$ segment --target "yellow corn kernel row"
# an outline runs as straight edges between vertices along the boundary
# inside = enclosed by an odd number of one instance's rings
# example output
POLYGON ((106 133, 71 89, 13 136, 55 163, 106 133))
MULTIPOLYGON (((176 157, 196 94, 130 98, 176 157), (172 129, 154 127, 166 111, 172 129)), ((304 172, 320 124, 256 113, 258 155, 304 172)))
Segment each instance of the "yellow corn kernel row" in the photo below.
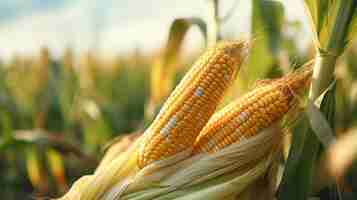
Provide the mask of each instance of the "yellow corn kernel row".
POLYGON ((212 117, 196 139, 193 150, 194 154, 205 152, 209 153, 217 151, 235 142, 246 139, 255 135, 279 120, 296 104, 296 95, 304 89, 310 82, 312 74, 312 68, 310 64, 301 69, 284 77, 277 79, 265 81, 260 85, 242 97, 227 106, 221 111, 214 115, 212 117))
POLYGON ((247 52, 247 42, 235 41, 233 42, 224 42, 217 44, 217 46, 208 50, 201 56, 187 73, 171 94, 149 128, 144 133, 138 155, 138 167, 142 168, 154 161, 160 160, 169 157, 192 147, 195 140, 201 130, 214 112, 217 105, 223 96, 224 92, 233 81, 238 70, 247 52))

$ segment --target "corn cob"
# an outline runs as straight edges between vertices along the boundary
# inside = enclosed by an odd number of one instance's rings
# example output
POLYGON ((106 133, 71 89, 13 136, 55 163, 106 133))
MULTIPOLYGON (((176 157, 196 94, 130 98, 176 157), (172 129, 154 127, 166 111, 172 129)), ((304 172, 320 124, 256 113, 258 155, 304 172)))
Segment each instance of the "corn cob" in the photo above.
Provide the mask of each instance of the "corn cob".
POLYGON ((174 90, 167 100, 149 128, 144 133, 138 155, 138 167, 142 168, 154 161, 169 157, 192 147, 195 139, 215 110, 217 105, 221 99, 224 92, 234 79, 236 73, 246 54, 247 43, 240 41, 234 42, 223 42, 205 52, 193 66, 174 90))
POLYGON ((195 154, 204 152, 209 153, 217 151, 235 142, 249 138, 257 134, 262 130, 269 127, 274 123, 283 118, 283 117, 297 102, 296 95, 305 88, 311 80, 312 68, 310 64, 309 64, 301 69, 286 76, 278 79, 264 81, 250 92, 227 106, 221 111, 214 115, 212 117, 196 139, 194 146, 193 153, 195 154))

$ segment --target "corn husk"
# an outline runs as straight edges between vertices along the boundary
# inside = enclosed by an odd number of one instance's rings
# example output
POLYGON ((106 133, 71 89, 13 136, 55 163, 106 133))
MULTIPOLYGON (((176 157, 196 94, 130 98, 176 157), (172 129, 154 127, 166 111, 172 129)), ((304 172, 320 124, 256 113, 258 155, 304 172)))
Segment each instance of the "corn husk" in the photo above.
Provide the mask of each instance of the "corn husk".
POLYGON ((277 124, 263 131, 259 134, 249 139, 238 142, 212 154, 199 154, 195 156, 191 156, 191 148, 167 159, 155 162, 140 170, 136 164, 136 150, 141 138, 134 142, 128 150, 120 155, 106 166, 103 166, 92 175, 83 177, 77 181, 69 192, 61 199, 70 200, 74 199, 97 200, 112 200, 121 199, 125 200, 168 199, 213 199, 234 199, 249 187, 262 178, 267 172, 275 158, 280 146, 282 138, 282 132, 277 124))
POLYGON ((111 163, 115 158, 119 156, 128 149, 131 145, 133 143, 142 135, 142 131, 138 131, 126 135, 124 136, 120 136, 116 138, 113 139, 108 145, 104 147, 105 153, 105 154, 101 161, 96 169, 96 172, 100 170, 111 163))

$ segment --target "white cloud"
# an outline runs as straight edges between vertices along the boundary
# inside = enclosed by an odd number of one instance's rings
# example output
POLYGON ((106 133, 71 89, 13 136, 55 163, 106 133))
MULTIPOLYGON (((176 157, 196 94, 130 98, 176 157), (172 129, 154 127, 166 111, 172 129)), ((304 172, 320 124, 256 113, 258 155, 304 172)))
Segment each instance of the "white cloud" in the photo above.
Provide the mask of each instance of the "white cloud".
MULTIPOLYGON (((80 0, 72 4, 62 8, 38 13, 4 24, 0 28, 0 57, 8 57, 14 53, 32 54, 38 52, 39 47, 46 45, 57 55, 70 43, 77 51, 90 48, 94 43, 95 35, 93 31, 98 34, 98 45, 101 51, 105 53, 123 51, 127 51, 138 47, 147 51, 162 46, 167 37, 168 27, 173 19, 179 17, 200 16, 206 19, 207 15, 205 0, 144 0, 119 1, 117 0, 94 0, 90 1, 80 0)), ((245 1, 240 1, 236 11, 233 16, 223 27, 225 33, 236 33, 249 32, 250 4, 245 1)), ((304 13, 301 13, 302 5, 300 0, 290 1, 284 0, 284 4, 288 6, 288 19, 304 18, 304 13)), ((203 42, 198 38, 198 34, 193 34, 187 39, 190 46, 203 42)), ((222 10, 227 10, 234 0, 229 0, 223 5, 222 10)))
POLYGON ((86 29, 88 26, 85 19, 88 14, 81 9, 80 5, 74 5, 76 6, 46 11, 47 12, 36 13, 32 15, 18 19, 18 20, 3 24, 0 28, 0 43, 2 47, 0 51, 0 55, 7 57, 14 53, 27 54, 37 53, 40 47, 45 45, 58 52, 62 49, 71 38, 81 36, 82 39, 86 39, 87 32, 86 29))

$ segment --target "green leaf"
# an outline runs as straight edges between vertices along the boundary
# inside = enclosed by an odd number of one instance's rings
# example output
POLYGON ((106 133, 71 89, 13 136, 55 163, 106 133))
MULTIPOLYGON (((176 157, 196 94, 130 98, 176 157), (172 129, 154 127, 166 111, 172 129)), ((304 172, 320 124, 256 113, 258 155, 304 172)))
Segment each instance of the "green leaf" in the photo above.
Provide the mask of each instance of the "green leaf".
POLYGON ((112 135, 112 131, 107 121, 105 121, 103 116, 102 111, 98 104, 95 101, 87 99, 89 100, 85 100, 81 101, 82 105, 81 122, 83 127, 84 135, 85 148, 89 151, 94 152, 100 149, 100 146, 105 144, 109 139, 110 135, 112 135))
POLYGON ((298 200, 307 199, 312 181, 310 177, 312 177, 314 170, 316 157, 317 157, 320 147, 319 142, 312 130, 308 127, 308 123, 305 118, 299 127, 293 134, 293 141, 290 150, 287 162, 285 168, 282 180, 278 191, 277 196, 279 200, 283 200, 287 199, 292 200, 298 200))
POLYGON ((309 9, 310 16, 311 18, 311 23, 314 25, 312 26, 315 30, 315 33, 320 33, 323 27, 323 22, 326 15, 326 11, 328 6, 328 1, 323 1, 309 0, 305 0, 305 2, 307 9, 309 9))
POLYGON ((65 128, 68 128, 73 121, 73 110, 75 102, 75 98, 77 94, 78 95, 80 87, 79 84, 79 77, 76 73, 72 65, 72 52, 69 50, 67 50, 63 59, 63 63, 59 68, 59 78, 58 82, 56 86, 58 98, 59 106, 63 117, 65 128))
POLYGON ((1 111, 3 112, 0 115, 0 125, 1 135, 3 139, 7 141, 12 139, 12 135, 13 125, 11 120, 12 120, 9 113, 5 111, 1 111))
MULTIPOLYGON (((312 190, 313 178, 318 166, 316 161, 320 156, 322 148, 321 142, 319 140, 315 131, 319 131, 318 129, 309 127, 309 123, 305 120, 303 125, 307 131, 295 131, 293 137, 293 142, 290 150, 283 177, 278 194, 279 200, 289 199, 294 200, 307 199, 312 190)), ((311 117, 317 117, 318 119, 312 120, 312 123, 316 123, 320 120, 326 120, 321 117, 325 117, 328 123, 327 126, 334 128, 335 96, 335 83, 324 95, 320 107, 321 113, 314 109, 314 114, 308 116, 311 117), (319 112, 319 115, 315 114, 319 112)), ((329 130, 330 133, 318 133, 321 137, 325 137, 324 134, 332 134, 333 130, 329 130)), ((316 128, 316 125, 311 126, 316 128)), ((311 110, 307 112, 311 112, 311 110)))
POLYGON ((335 81, 321 97, 323 101, 319 105, 315 105, 310 99, 307 104, 306 112, 310 121, 310 125, 312 129, 322 144, 327 147, 336 140, 335 135, 333 128, 334 127, 335 101, 335 94, 336 86, 335 81), (322 109, 321 112, 317 106, 321 106, 322 109), (325 116, 321 113, 324 112, 325 116), (329 121, 326 120, 329 119, 329 121))
POLYGON ((326 147, 328 146, 335 141, 335 138, 332 130, 327 121, 318 108, 310 101, 307 106, 307 115, 309 116, 310 124, 311 127, 314 132, 322 144, 326 147))
POLYGON ((324 96, 320 105, 321 111, 323 113, 324 113, 327 120, 331 128, 334 129, 335 127, 335 113, 336 99, 335 101, 336 93, 336 82, 334 82, 328 89, 324 96))
POLYGON ((196 26, 198 27, 203 36, 206 41, 207 37, 207 30, 205 22, 202 19, 193 17, 191 18, 183 18, 175 19, 171 25, 168 40, 165 49, 164 58, 164 66, 169 64, 170 62, 174 62, 174 61, 177 57, 180 49, 182 45, 183 40, 187 32, 191 27, 196 26))
POLYGON ((254 81, 258 78, 263 78, 271 69, 276 63, 276 58, 280 47, 281 39, 281 32, 284 19, 284 10, 282 5, 280 2, 268 0, 260 1, 262 0, 253 0, 252 27, 252 34, 254 39, 256 40, 253 45, 248 63, 249 67, 247 68, 249 77, 247 82, 254 81))
POLYGON ((357 35, 357 10, 356 8, 353 14, 351 22, 349 28, 347 39, 348 41, 352 41, 357 35))
POLYGON ((314 38, 315 46, 323 52, 331 54, 335 56, 339 56, 343 51, 345 49, 346 45, 352 38, 356 29, 355 27, 357 2, 356 0, 305 0, 305 4, 310 18, 310 22, 314 33, 314 38))

